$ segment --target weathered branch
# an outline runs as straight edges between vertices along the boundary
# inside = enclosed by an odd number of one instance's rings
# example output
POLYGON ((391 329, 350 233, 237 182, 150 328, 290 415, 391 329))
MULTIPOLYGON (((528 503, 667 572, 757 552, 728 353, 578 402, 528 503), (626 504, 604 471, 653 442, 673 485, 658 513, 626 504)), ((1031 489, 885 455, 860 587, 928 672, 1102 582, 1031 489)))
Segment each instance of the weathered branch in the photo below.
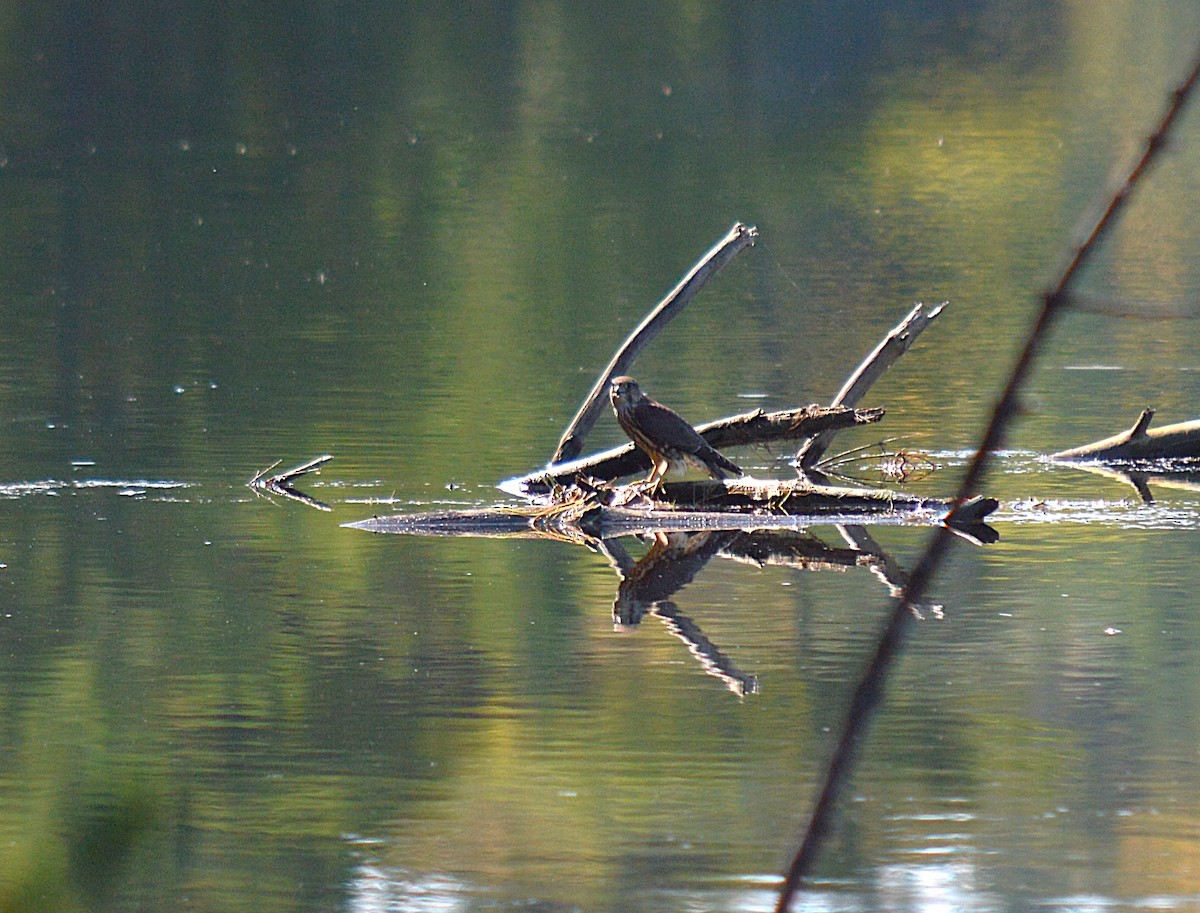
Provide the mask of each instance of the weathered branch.
POLYGON ((550 466, 576 458, 582 452, 585 439, 608 402, 608 388, 612 377, 628 373, 633 362, 645 347, 691 300, 709 279, 743 249, 753 244, 757 234, 755 227, 736 222, 726 235, 693 266, 674 289, 656 305, 624 342, 597 380, 584 402, 564 433, 550 461, 550 466))
MULTIPOLYGON (((711 479, 670 482, 660 486, 654 494, 654 504, 677 510, 755 511, 810 516, 834 514, 870 515, 903 512, 930 512, 940 516, 949 509, 951 502, 945 499, 921 497, 883 489, 863 489, 814 484, 806 479, 786 480, 763 480, 744 477, 739 479, 715 480, 711 479)), ((988 506, 981 513, 970 518, 970 522, 980 520, 998 506, 996 500, 980 498, 975 503, 988 506)))
MULTIPOLYGON (((874 383, 885 374, 898 358, 906 352, 921 333, 946 308, 947 302, 943 303, 925 312, 923 303, 917 303, 905 318, 891 330, 850 376, 832 402, 831 406, 855 407, 874 383)), ((806 441, 798 450, 795 459, 805 469, 815 465, 826 452, 838 429, 830 429, 806 441)))
MULTIPOLYGON (((794 440, 833 428, 842 428, 877 422, 884 416, 884 410, 878 408, 858 410, 812 406, 767 413, 760 410, 728 417, 697 426, 697 430, 714 448, 721 449, 749 444, 763 444, 781 440, 794 440)), ((553 485, 568 484, 579 476, 605 481, 648 470, 650 466, 649 458, 631 443, 580 459, 555 465, 539 471, 504 481, 498 487, 507 492, 528 497, 547 493, 553 485)))
POLYGON ((1148 409, 1143 411, 1133 426, 1125 432, 1082 446, 1055 453, 1050 458, 1057 460, 1135 461, 1143 460, 1200 458, 1200 419, 1165 426, 1152 430, 1148 430, 1155 413, 1148 409))

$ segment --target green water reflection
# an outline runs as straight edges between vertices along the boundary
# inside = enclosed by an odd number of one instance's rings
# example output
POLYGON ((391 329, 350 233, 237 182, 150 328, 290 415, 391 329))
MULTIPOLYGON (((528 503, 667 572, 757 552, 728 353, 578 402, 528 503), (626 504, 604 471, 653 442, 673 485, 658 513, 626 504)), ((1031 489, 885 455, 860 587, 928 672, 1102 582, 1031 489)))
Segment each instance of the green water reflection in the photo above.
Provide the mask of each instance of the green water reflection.
MULTIPOLYGON (((736 218, 757 224, 763 240, 724 271, 637 364, 646 387, 693 419, 829 399, 858 358, 919 299, 952 305, 870 398, 888 409, 886 432, 948 464, 919 490, 948 493, 1056 254, 1116 160, 1130 152, 1185 66, 1200 18, 1191 3, 764 4, 465 4, 137 5, 105 3, 0 4, 0 318, 0 908, 163 910, 767 909, 887 595, 867 570, 816 573, 714 560, 678 599, 680 609, 763 688, 740 699, 704 669, 659 618, 613 630, 617 577, 602 556, 558 542, 374 538, 338 524, 394 509, 495 502, 494 482, 541 464, 615 344, 736 218), (335 454, 310 489, 332 512, 256 497, 243 483, 264 466, 335 454)), ((1048 346, 1014 441, 1026 455, 989 484, 1009 504, 996 547, 960 550, 935 591, 946 615, 917 625, 815 889, 820 909, 1189 909, 1200 895, 1197 822, 1194 493, 1167 489, 1146 509, 1119 483, 1046 467, 1032 457, 1113 433, 1153 404, 1164 422, 1194 418, 1198 389, 1191 321, 1139 322, 1072 314, 1048 346)), ((1200 161, 1195 114, 1087 280, 1093 296, 1186 305, 1198 299, 1200 161)), ((903 565, 925 538, 921 528, 888 527, 878 537, 903 565)), ((772 454, 738 454, 754 472, 778 472, 772 454)), ((616 423, 603 422, 592 444, 618 442, 616 423)))

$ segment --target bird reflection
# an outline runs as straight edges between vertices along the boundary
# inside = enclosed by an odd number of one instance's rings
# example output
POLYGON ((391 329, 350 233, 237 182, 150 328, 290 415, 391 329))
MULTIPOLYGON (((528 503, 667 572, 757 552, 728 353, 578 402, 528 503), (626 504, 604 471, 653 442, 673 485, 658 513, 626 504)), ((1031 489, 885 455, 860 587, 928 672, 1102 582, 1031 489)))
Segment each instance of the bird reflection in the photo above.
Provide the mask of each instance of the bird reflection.
MULTIPOLYGON (((720 557, 760 566, 781 565, 807 571, 838 570, 861 567, 872 571, 895 597, 907 581, 907 574, 861 526, 836 526, 848 547, 833 546, 803 530, 721 530, 656 532, 651 535, 649 549, 636 561, 618 539, 604 539, 592 544, 610 559, 621 579, 613 606, 613 620, 618 629, 635 628, 647 615, 661 619, 671 633, 683 640, 706 673, 723 681, 728 689, 741 696, 760 692, 758 677, 739 668, 704 632, 695 620, 680 610, 673 597, 693 580, 712 558, 720 557)), ((926 615, 941 618, 941 606, 925 604, 913 608, 918 620, 926 615)))
POLYGON ((661 618, 671 632, 682 640, 707 673, 721 679, 731 691, 742 696, 759 692, 758 677, 741 670, 714 644, 705 636, 699 625, 681 611, 669 598, 693 580, 695 576, 722 547, 739 534, 734 531, 687 532, 655 533, 650 548, 640 560, 634 561, 618 540, 605 540, 602 546, 622 576, 613 608, 614 623, 621 629, 636 626, 648 614, 661 618))

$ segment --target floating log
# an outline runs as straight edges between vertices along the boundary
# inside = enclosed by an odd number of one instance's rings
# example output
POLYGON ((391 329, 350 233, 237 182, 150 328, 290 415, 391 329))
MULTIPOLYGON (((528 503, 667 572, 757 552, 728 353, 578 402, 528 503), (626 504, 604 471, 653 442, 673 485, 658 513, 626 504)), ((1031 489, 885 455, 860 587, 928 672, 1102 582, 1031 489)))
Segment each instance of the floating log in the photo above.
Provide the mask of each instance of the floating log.
MULTIPOLYGON (((885 413, 879 408, 858 410, 841 407, 812 406, 768 413, 758 410, 729 417, 697 426, 697 431, 714 447, 719 449, 748 444, 761 444, 784 440, 796 440, 829 430, 879 422, 885 413)), ((555 465, 499 483, 501 490, 524 497, 535 497, 549 493, 553 486, 570 484, 580 477, 606 481, 637 473, 645 473, 652 465, 647 455, 630 443, 585 458, 555 465)))
POLYGON ((1119 434, 1082 446, 1055 453, 1050 457, 1055 460, 1130 461, 1200 458, 1200 419, 1165 426, 1149 431, 1149 426, 1155 414, 1154 410, 1145 409, 1131 428, 1119 434))

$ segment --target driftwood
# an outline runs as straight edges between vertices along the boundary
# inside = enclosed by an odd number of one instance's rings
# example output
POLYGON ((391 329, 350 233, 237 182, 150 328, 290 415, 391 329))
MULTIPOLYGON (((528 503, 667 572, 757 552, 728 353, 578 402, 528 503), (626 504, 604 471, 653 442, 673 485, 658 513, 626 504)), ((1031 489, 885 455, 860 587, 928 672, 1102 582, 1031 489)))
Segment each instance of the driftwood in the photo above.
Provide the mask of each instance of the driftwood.
MULTIPOLYGON (((795 440, 834 429, 840 429, 879 421, 885 413, 882 409, 859 410, 813 406, 767 413, 761 410, 740 414, 697 426, 697 430, 714 447, 719 449, 751 443, 763 444, 781 440, 795 440)), ((499 487, 504 491, 526 497, 545 495, 556 485, 567 485, 581 477, 602 481, 609 481, 623 476, 646 472, 651 464, 645 453, 631 443, 580 459, 553 465, 542 470, 502 482, 499 487)))
POLYGON ((1200 419, 1165 426, 1152 430, 1148 430, 1155 413, 1148 409, 1143 411, 1133 426, 1122 433, 1092 443, 1053 454, 1051 458, 1057 460, 1131 461, 1200 458, 1200 419))
MULTIPOLYGON (((847 512, 859 516, 925 510, 946 514, 946 503, 923 499, 912 499, 884 490, 837 489, 823 484, 828 481, 811 466, 825 451, 837 430, 882 419, 883 409, 853 410, 868 390, 911 345, 918 335, 942 312, 944 304, 926 311, 919 303, 864 360, 844 384, 832 408, 812 407, 769 413, 758 410, 696 427, 716 449, 786 440, 803 441, 796 459, 803 459, 799 479, 791 481, 739 480, 669 484, 649 490, 637 483, 623 489, 604 484, 628 475, 644 472, 651 465, 647 455, 630 444, 578 459, 585 437, 604 408, 612 375, 624 373, 647 343, 692 298, 704 280, 756 239, 757 230, 739 223, 699 261, 672 292, 652 310, 611 359, 565 432, 548 467, 500 483, 500 489, 525 498, 549 500, 534 509, 539 524, 551 520, 599 536, 621 518, 618 512, 637 501, 637 520, 677 524, 682 514, 706 528, 720 528, 702 515, 732 513, 777 514, 812 516, 847 512)), ((964 517, 960 526, 974 525, 996 505, 975 517, 964 517)), ((990 529, 979 541, 990 541, 996 536, 990 529)))
POLYGON ((672 318, 678 315, 708 280, 744 248, 753 244, 757 234, 755 227, 736 222, 727 234, 694 265, 678 284, 643 320, 624 342, 597 380, 584 402, 564 433, 550 461, 550 465, 574 459, 581 453, 586 436, 608 404, 608 388, 612 378, 626 373, 638 355, 672 318))
MULTIPOLYGON (((878 489, 854 489, 831 486, 815 470, 804 470, 796 480, 741 479, 670 483, 649 489, 643 484, 613 485, 622 476, 645 472, 650 465, 647 455, 631 443, 583 458, 561 461, 562 454, 577 452, 604 405, 611 374, 626 370, 640 351, 691 298, 707 278, 755 239, 756 230, 737 222, 730 231, 647 316, 612 359, 565 432, 550 466, 500 483, 501 489, 534 502, 525 507, 378 517, 345 525, 376 532, 439 535, 548 535, 574 540, 666 531, 773 528, 815 520, 866 523, 891 518, 936 523, 945 522, 951 503, 878 489)), ((717 449, 781 441, 809 441, 803 452, 815 460, 838 430, 881 420, 883 409, 851 409, 945 306, 926 311, 918 304, 854 372, 837 396, 841 403, 831 407, 810 406, 769 413, 757 410, 696 426, 705 439, 717 449)), ((998 506, 993 499, 976 499, 954 518, 957 531, 978 542, 994 541, 996 534, 981 521, 998 506)))
MULTIPOLYGON (((860 515, 880 511, 926 511, 945 512, 950 504, 945 499, 925 498, 883 489, 860 489, 815 484, 806 479, 786 480, 765 480, 743 477, 738 479, 681 481, 663 484, 654 494, 653 501, 668 508, 682 509, 697 506, 710 510, 752 511, 810 516, 846 513, 860 515)), ((991 510, 995 510, 996 502, 991 501, 991 510)))
MULTIPOLYGON (((947 302, 943 303, 925 312, 923 303, 917 303, 905 318, 893 328, 850 376, 832 402, 831 406, 856 407, 873 384, 886 373, 899 357, 905 353, 929 324, 945 309, 947 302)), ((806 469, 814 467, 827 450, 838 429, 831 429, 822 432, 804 443, 798 450, 795 457, 796 462, 806 469)))
POLYGON ((321 467, 334 458, 329 453, 312 459, 279 473, 267 475, 283 461, 277 461, 269 467, 256 473, 247 484, 255 492, 275 495, 299 502, 323 511, 331 511, 331 506, 298 490, 293 486, 296 480, 308 474, 319 473, 321 467))

